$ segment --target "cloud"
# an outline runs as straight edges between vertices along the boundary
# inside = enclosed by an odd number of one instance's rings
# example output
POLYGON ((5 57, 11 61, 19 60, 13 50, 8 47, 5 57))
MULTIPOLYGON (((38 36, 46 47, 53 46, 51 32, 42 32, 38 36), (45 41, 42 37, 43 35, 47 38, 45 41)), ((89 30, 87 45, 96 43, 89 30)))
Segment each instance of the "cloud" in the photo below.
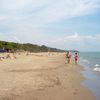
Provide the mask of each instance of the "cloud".
POLYGON ((69 49, 74 49, 82 51, 87 51, 88 50, 92 51, 96 49, 98 52, 100 49, 99 47, 100 43, 100 35, 99 34, 95 35, 81 35, 77 33, 71 35, 67 35, 66 37, 61 37, 56 39, 56 37, 54 40, 50 41, 50 44, 54 46, 57 46, 58 48, 69 49))
MULTIPOLYGON (((65 19, 69 19, 81 16, 88 15, 97 11, 100 9, 100 0, 0 0, 0 38, 1 40, 14 41, 37 43, 41 44, 45 44, 51 46, 57 47, 64 48, 64 45, 67 44, 68 48, 73 48, 74 46, 72 47, 73 41, 79 46, 80 45, 86 43, 85 40, 86 40, 88 44, 90 39, 90 41, 99 41, 100 39, 100 35, 93 36, 89 35, 84 35, 82 36, 76 33, 77 34, 67 36, 62 38, 56 35, 53 34, 55 34, 52 30, 53 37, 49 35, 47 31, 46 30, 48 26, 52 26, 52 28, 54 24, 64 20, 65 19), (81 41, 81 43, 77 42, 80 41, 81 41), (69 42, 70 40, 70 44, 69 42)), ((61 32, 60 34, 62 34, 61 32)))
POLYGON ((16 0, 18 1, 14 0, 4 0, 2 1, 0 0, 0 10, 1 8, 0 13, 1 15, 6 16, 11 22, 13 18, 14 19, 18 21, 20 18, 23 21, 22 19, 24 19, 24 21, 29 20, 31 20, 31 23, 34 24, 34 22, 40 24, 45 24, 54 22, 62 20, 67 18, 71 18, 73 17, 85 15, 93 12, 97 9, 100 8, 100 1, 98 0, 72 0, 74 1, 70 0, 60 0, 62 1, 54 0, 49 1, 47 0, 16 0))
POLYGON ((48 9, 44 9, 44 10, 38 13, 43 16, 40 17, 45 20, 47 22, 52 22, 61 20, 66 19, 68 19, 74 17, 85 15, 89 14, 93 12, 98 8, 100 7, 99 0, 82 0, 84 1, 80 0, 72 0, 74 1, 68 0, 60 0, 62 1, 54 0, 56 1, 52 3, 46 8, 48 9))
POLYGON ((47 25, 52 24, 53 26, 53 23, 60 22, 61 20, 68 19, 79 16, 83 16, 94 12, 98 10, 100 7, 100 1, 98 0, 4 0, 0 0, 0 26, 5 25, 3 26, 8 26, 12 31, 20 34, 21 33, 26 29, 28 34, 31 31, 37 30, 37 31, 42 29, 43 31, 47 25), (19 32, 19 30, 23 30, 19 32))
POLYGON ((90 41, 91 40, 100 40, 100 35, 98 34, 94 36, 92 35, 79 35, 78 33, 74 33, 76 34, 66 36, 61 38, 61 37, 56 39, 53 41, 50 42, 60 42, 73 41, 73 42, 76 41, 76 42, 88 40, 90 41))
POLYGON ((63 37, 58 37, 60 36, 56 37, 56 36, 46 38, 48 37, 44 34, 40 34, 38 35, 30 33, 30 34, 25 33, 19 34, 16 33, 12 34, 12 33, 8 35, 9 34, 4 35, 3 33, 0 33, 0 40, 4 40, 14 42, 22 43, 26 43, 28 42, 36 44, 43 45, 43 44, 51 47, 54 47, 62 49, 75 49, 81 51, 90 51, 88 50, 92 51, 96 50, 99 51, 100 49, 99 44, 100 46, 100 34, 94 35, 81 35, 78 33, 73 34, 71 35, 67 35, 63 37))
MULTIPOLYGON (((29 32, 30 30, 32 31, 37 28, 38 28, 37 31, 41 29, 40 28, 44 29, 46 26, 52 23, 60 22, 61 20, 73 18, 74 17, 86 15, 95 12, 97 8, 98 10, 100 7, 100 1, 98 0, 4 0, 0 0, 0 25, 1 27, 3 23, 4 26, 7 26, 13 30, 13 32, 22 33, 22 32, 23 31, 19 32, 19 29, 27 29, 29 32)), ((28 31, 27 33, 29 33, 28 31)))

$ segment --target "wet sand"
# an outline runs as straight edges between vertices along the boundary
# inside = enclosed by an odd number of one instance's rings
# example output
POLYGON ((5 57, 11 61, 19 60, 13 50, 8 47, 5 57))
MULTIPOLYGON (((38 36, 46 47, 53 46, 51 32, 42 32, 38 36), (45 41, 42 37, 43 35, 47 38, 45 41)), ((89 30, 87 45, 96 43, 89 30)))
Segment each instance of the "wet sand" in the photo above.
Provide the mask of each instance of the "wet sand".
POLYGON ((5 59, 1 61, 0 62, 0 100, 96 100, 94 95, 91 92, 91 91, 81 85, 81 82, 85 80, 85 79, 80 73, 80 72, 82 69, 82 67, 78 65, 72 64, 74 63, 69 64, 65 64, 65 54, 61 53, 54 53, 50 54, 46 53, 34 53, 27 56, 24 53, 20 55, 16 54, 17 59, 13 59, 15 58, 11 55, 11 59, 5 59))

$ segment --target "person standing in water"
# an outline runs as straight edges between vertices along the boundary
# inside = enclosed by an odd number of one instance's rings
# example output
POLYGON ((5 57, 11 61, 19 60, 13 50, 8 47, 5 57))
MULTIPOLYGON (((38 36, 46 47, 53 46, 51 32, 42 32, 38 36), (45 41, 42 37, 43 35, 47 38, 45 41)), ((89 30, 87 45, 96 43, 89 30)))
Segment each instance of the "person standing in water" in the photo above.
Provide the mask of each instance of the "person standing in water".
POLYGON ((75 57, 74 55, 75 63, 76 65, 78 62, 78 54, 79 53, 75 52, 75 57))
POLYGON ((71 57, 71 55, 69 51, 68 51, 66 55, 67 61, 69 63, 70 63, 71 57))

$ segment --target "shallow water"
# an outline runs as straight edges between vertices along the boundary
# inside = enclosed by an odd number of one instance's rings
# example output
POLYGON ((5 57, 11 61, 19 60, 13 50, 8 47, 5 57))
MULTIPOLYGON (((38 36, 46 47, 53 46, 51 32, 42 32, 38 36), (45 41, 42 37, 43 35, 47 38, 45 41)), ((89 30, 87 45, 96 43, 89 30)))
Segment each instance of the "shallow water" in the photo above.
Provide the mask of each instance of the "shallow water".
POLYGON ((100 100, 100 69, 99 71, 100 67, 100 52, 84 52, 86 53, 81 53, 79 54, 80 60, 80 64, 83 65, 85 70, 83 72, 82 70, 82 75, 83 73, 84 77, 86 77, 87 81, 86 79, 82 84, 91 90, 93 94, 97 97, 97 100, 100 100))

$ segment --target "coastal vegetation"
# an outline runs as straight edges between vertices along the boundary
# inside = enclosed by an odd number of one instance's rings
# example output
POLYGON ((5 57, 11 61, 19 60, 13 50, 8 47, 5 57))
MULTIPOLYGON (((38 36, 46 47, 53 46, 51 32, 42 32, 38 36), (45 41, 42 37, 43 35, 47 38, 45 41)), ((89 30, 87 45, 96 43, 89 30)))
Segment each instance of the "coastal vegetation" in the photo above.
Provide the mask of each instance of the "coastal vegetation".
POLYGON ((62 52, 65 50, 61 50, 56 48, 48 47, 44 45, 40 45, 42 46, 36 44, 26 43, 25 44, 12 42, 2 41, 0 41, 0 50, 7 50, 7 49, 15 51, 23 51, 36 52, 49 52, 47 51, 54 52, 62 52))

